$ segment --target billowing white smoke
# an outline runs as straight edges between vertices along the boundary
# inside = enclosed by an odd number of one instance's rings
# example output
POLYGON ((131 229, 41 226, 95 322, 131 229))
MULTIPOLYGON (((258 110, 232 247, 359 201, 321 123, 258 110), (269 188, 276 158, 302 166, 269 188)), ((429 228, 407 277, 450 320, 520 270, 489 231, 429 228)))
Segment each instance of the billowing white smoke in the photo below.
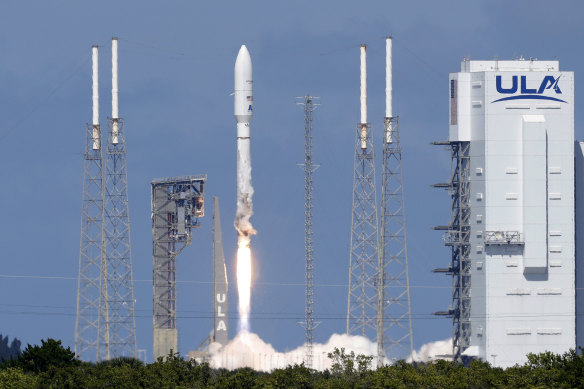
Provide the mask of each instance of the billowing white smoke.
POLYGON ((250 219, 253 213, 253 206, 252 199, 254 192, 251 180, 251 167, 250 144, 249 139, 238 139, 237 186, 237 200, 236 219, 234 223, 235 227, 238 232, 238 236, 247 238, 247 244, 249 244, 249 238, 256 233, 256 232, 251 224, 250 219))
MULTIPOLYGON (((257 334, 241 331, 233 340, 223 347, 219 343, 214 343, 209 346, 210 355, 209 362, 212 368, 225 368, 230 370, 242 367, 250 367, 257 371, 271 371, 278 368, 284 368, 289 365, 300 364, 304 361, 305 351, 304 345, 287 352, 277 352, 272 345, 263 341, 257 334)), ((347 355, 352 351, 357 355, 361 354, 375 356, 377 351, 376 343, 362 336, 354 336, 343 334, 333 334, 326 344, 313 343, 313 368, 318 370, 331 369, 331 359, 326 355, 333 351, 335 347, 339 349, 344 348, 347 355)), ((375 368, 375 360, 372 360, 372 368, 375 368)))
MULTIPOLYGON (((251 287, 252 267, 251 260, 250 239, 256 232, 250 222, 250 218, 253 213, 253 208, 252 197, 254 192, 251 180, 251 166, 250 145, 249 138, 238 138, 237 185, 237 204, 236 217, 234 225, 238 233, 237 274, 237 282, 239 303, 240 325, 240 330, 249 331, 249 319, 251 292, 251 287)), ((242 126, 246 123, 238 123, 237 126, 242 126)))
POLYGON ((411 356, 407 358, 407 362, 428 362, 439 359, 452 360, 452 339, 446 339, 446 340, 431 342, 423 345, 418 351, 414 351, 411 356))

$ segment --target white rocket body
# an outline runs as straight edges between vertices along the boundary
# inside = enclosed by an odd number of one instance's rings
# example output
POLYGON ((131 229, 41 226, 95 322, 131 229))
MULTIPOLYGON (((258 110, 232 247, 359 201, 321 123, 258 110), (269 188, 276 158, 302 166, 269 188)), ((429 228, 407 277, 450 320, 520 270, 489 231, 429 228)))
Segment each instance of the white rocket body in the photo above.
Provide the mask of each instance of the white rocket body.
POLYGON ((252 214, 252 201, 253 189, 251 181, 250 131, 250 124, 253 112, 253 88, 252 65, 250 54, 245 45, 241 45, 235 64, 234 75, 234 114, 237 124, 237 208, 235 226, 240 236, 248 237, 255 233, 249 220, 252 214))
POLYGON ((235 99, 234 100, 234 113, 238 126, 237 138, 249 138, 249 124, 251 120, 253 112, 253 85, 252 66, 250 54, 245 45, 242 45, 240 49, 235 63, 234 82, 235 99), (240 124, 247 124, 241 127, 240 124))

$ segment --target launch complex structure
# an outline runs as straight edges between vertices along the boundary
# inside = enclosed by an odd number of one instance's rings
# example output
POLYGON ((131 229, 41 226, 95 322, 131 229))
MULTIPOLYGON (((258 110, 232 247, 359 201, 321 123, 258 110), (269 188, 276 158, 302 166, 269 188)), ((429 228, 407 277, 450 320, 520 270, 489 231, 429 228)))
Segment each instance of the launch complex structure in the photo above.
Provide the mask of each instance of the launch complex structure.
POLYGON ((526 353, 552 352, 559 354, 582 345, 584 337, 581 295, 583 276, 580 243, 582 217, 581 204, 582 146, 574 140, 574 73, 561 69, 558 60, 472 60, 464 59, 458 72, 451 73, 449 79, 449 134, 447 140, 433 143, 449 147, 451 156, 450 181, 434 186, 447 189, 451 199, 451 217, 448 225, 435 228, 444 231, 444 243, 452 250, 449 267, 435 270, 452 276, 452 302, 449 309, 437 313, 452 318, 453 358, 460 361, 470 358, 479 358, 501 368, 526 363, 526 353))
POLYGON ((360 47, 361 57, 361 121, 357 124, 355 150, 349 276, 349 286, 347 316, 347 333, 364 336, 377 341, 377 366, 384 364, 386 359, 395 360, 405 358, 413 352, 411 313, 402 172, 402 153, 399 134, 398 117, 392 114, 392 37, 387 37, 386 42, 386 107, 382 145, 381 221, 378 217, 374 143, 372 126, 367 120, 366 61, 366 45, 360 47))
POLYGON ((103 146, 99 115, 98 70, 98 46, 92 46, 93 111, 92 124, 87 126, 84 162, 81 232, 75 337, 75 353, 78 358, 97 361, 124 356, 137 357, 136 342, 132 268, 125 136, 123 122, 118 113, 118 40, 115 36, 112 40, 112 116, 108 121, 109 127, 106 139, 105 164, 103 160, 103 146))
MULTIPOLYGON (((381 218, 378 217, 373 130, 367 119, 366 94, 366 46, 361 45, 361 119, 356 132, 347 327, 347 333, 365 336, 378 342, 378 365, 389 359, 402 359, 413 351, 406 234, 398 118, 392 113, 391 38, 386 38, 386 112, 384 120, 382 159, 381 218)), ((118 113, 117 37, 112 39, 112 109, 104 156, 99 114, 97 46, 93 46, 93 121, 88 127, 84 163, 83 200, 75 340, 75 352, 78 358, 98 361, 123 356, 137 357, 127 184, 126 149, 123 122, 118 113)), ((155 359, 178 352, 177 305, 177 256, 192 243, 194 229, 200 227, 200 218, 204 216, 204 194, 206 174, 155 179, 151 184, 153 251, 153 351, 155 359)), ((249 221, 252 211, 251 161, 249 153, 250 127, 253 105, 251 60, 246 47, 241 47, 235 67, 235 116, 237 121, 238 161, 238 206, 235 225, 238 230, 238 284, 243 331, 248 329, 249 293, 240 284, 252 280, 240 275, 240 250, 249 248, 249 239, 255 232, 249 221)), ((305 320, 306 342, 305 363, 310 368, 313 362, 314 296, 312 208, 313 174, 316 168, 312 156, 312 112, 315 106, 314 97, 306 95, 303 102, 305 117, 305 158, 303 166, 305 175, 305 320)), ((228 339, 227 322, 227 281, 222 243, 218 201, 214 199, 214 328, 196 352, 204 358, 208 344, 215 342, 225 345, 228 339)))
POLYGON ((176 260, 179 253, 192 243, 193 231, 200 226, 199 218, 204 216, 204 186, 206 179, 206 175, 154 179, 152 183, 152 223, 153 245, 153 347, 154 359, 178 352, 177 307, 177 287, 176 283, 177 265, 176 260))

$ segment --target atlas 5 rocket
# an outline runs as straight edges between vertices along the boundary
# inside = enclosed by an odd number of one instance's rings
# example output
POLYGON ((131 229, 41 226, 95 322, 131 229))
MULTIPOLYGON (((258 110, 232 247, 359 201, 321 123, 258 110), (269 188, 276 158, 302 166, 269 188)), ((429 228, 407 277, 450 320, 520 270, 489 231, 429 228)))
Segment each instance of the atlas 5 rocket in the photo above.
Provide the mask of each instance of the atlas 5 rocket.
POLYGON ((252 214, 252 202, 253 188, 251 182, 250 130, 250 124, 253 112, 253 88, 252 65, 251 58, 246 46, 242 44, 236 59, 234 73, 234 114, 237 124, 237 208, 235 224, 239 236, 248 238, 255 233, 255 232, 249 220, 252 214))

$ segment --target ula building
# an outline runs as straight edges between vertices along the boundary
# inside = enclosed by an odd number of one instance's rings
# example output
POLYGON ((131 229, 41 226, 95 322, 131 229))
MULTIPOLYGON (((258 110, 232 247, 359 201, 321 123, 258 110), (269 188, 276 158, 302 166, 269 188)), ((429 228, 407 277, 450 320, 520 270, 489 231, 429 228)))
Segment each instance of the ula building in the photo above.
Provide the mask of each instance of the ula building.
POLYGON ((451 219, 448 225, 435 228, 444 231, 445 244, 451 248, 452 258, 449 268, 436 270, 453 275, 452 306, 441 314, 451 316, 453 321, 453 352, 455 359, 462 360, 466 357, 475 357, 503 367, 525 362, 527 353, 551 352, 562 353, 579 344, 584 330, 576 315, 581 275, 578 258, 577 232, 584 240, 584 226, 580 227, 577 215, 584 212, 578 194, 583 183, 578 177, 584 173, 583 147, 574 140, 574 74, 570 71, 561 71, 558 61, 521 60, 485 61, 463 60, 460 72, 449 74, 449 137, 447 142, 434 142, 450 147, 452 160, 451 179, 446 183, 435 186, 447 188, 451 196, 451 219))

